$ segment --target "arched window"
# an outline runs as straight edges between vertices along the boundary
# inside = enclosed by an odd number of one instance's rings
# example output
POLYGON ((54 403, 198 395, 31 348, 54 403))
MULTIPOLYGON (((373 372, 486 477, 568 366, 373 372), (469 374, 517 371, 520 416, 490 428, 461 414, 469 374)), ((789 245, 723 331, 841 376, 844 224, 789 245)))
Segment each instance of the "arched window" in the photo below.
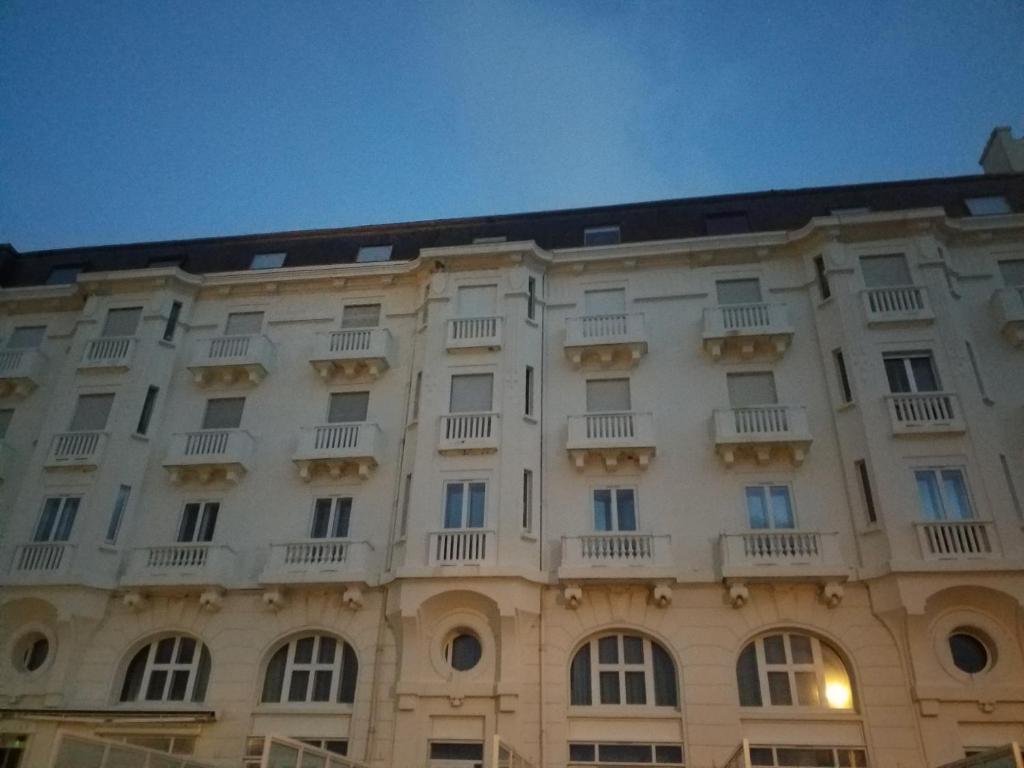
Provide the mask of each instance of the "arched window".
POLYGON ((839 654, 826 643, 813 636, 794 632, 780 632, 764 635, 750 642, 743 650, 737 662, 737 679, 741 706, 788 706, 848 710, 854 707, 851 677, 839 654))
POLYGON ((204 645, 194 638, 186 636, 168 636, 150 643, 138 651, 132 658, 127 667, 119 698, 120 702, 162 702, 183 701, 200 702, 204 700, 211 667, 210 654, 204 645))
POLYGON ((329 635, 311 634, 292 638, 275 651, 267 666, 261 699, 263 703, 326 702, 353 703, 358 671, 358 664, 354 650, 348 643, 329 635))
POLYGON ((679 706, 675 665, 667 651, 656 642, 644 636, 624 633, 605 635, 591 639, 578 650, 572 661, 570 669, 570 703, 574 706, 605 705, 679 706))

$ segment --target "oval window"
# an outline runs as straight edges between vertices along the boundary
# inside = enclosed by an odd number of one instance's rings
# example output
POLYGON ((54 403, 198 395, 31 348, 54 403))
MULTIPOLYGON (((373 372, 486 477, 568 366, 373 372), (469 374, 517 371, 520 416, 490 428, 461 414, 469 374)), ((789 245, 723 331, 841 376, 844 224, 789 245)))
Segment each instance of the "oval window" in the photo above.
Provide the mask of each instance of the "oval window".
POLYGON ((24 672, 35 672, 43 666, 49 657, 50 643, 47 637, 39 632, 30 632, 20 639, 15 646, 13 662, 18 670, 24 672))
POLYGON ((451 636, 444 646, 443 655, 446 662, 456 671, 467 671, 473 669, 480 661, 482 654, 482 649, 480 641, 475 635, 462 631, 458 631, 451 636))
POLYGON ((958 630, 949 636, 949 647, 954 665, 963 672, 970 674, 977 674, 984 671, 989 667, 991 655, 986 644, 973 634, 960 630, 958 630))

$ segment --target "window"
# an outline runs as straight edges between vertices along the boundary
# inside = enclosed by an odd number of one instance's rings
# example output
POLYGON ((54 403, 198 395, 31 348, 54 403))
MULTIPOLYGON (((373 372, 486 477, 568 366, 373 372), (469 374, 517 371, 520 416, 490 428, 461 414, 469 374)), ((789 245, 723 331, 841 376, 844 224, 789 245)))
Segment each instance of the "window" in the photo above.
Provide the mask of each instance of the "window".
POLYGON ((43 508, 33 536, 33 542, 65 542, 69 540, 72 530, 81 502, 81 498, 73 496, 61 496, 59 497, 49 497, 44 500, 43 508))
POLYGON ((1013 478, 1007 458, 1004 454, 1000 454, 1000 462, 1005 481, 1009 492, 1014 509, 1018 517, 1024 517, 1024 509, 1022 509, 1021 500, 1014 482, 1013 478))
POLYGON ((115 500, 108 526, 105 538, 106 543, 113 544, 116 542, 126 509, 131 491, 131 487, 127 485, 120 485, 115 500))
POLYGON ((310 537, 314 539, 335 538, 348 538, 349 532, 353 499, 349 497, 317 498, 315 502, 310 537))
POLYGON ((584 246, 602 246, 619 244, 621 240, 621 235, 619 226, 615 225, 592 227, 584 229, 584 246))
POLYGON ((482 374, 453 375, 451 379, 450 405, 449 413, 483 413, 490 412, 492 407, 493 374, 482 374))
POLYGON ((862 748, 838 747, 814 747, 750 746, 750 764, 758 768, 800 768, 810 766, 817 768, 866 768, 867 764, 866 751, 862 748))
POLYGON ((283 266, 285 262, 287 254, 283 252, 275 253, 262 253, 253 255, 250 265, 250 270, 257 270, 279 268, 283 266))
POLYGON ((482 648, 479 638, 472 633, 465 630, 456 630, 445 642, 442 648, 442 655, 444 659, 454 670, 462 672, 472 670, 479 662, 482 655, 482 648))
POLYGON ((965 628, 958 628, 947 638, 953 664, 960 670, 969 674, 979 674, 989 668, 991 659, 991 654, 986 643, 978 637, 979 633, 971 631, 965 628))
POLYGON ((771 372, 760 372, 756 373, 731 373, 726 375, 729 401, 732 408, 739 408, 777 404, 777 397, 774 376, 771 372))
POLYGON ((185 256, 163 256, 161 257, 154 257, 147 260, 147 268, 168 268, 179 267, 184 268, 185 256))
POLYGON ((481 481, 455 481, 445 483, 445 503, 443 524, 445 529, 459 529, 484 528, 486 509, 486 484, 481 481))
POLYGON ((754 304, 762 302, 762 297, 759 280, 755 279, 743 279, 723 280, 715 281, 718 305, 749 304, 754 304))
POLYGON ((0 440, 3 440, 6 436, 13 416, 14 410, 12 409, 0 409, 0 440))
POLYGON ((477 237, 472 240, 473 244, 491 244, 507 242, 507 236, 502 235, 500 236, 477 237))
POLYGON ((422 371, 418 371, 416 375, 413 398, 412 417, 414 420, 418 418, 420 407, 422 388, 422 383, 423 375, 422 371))
POLYGON ((843 404, 850 403, 854 400, 842 349, 836 348, 832 353, 838 380, 840 387, 840 393, 843 404))
POLYGON ((411 499, 411 492, 412 474, 408 473, 405 477, 404 486, 404 493, 399 530, 400 536, 404 538, 407 532, 409 514, 411 499))
POLYGON ((525 399, 524 412, 526 416, 534 416, 534 368, 531 366, 525 366, 525 399))
POLYGON ((182 304, 180 301, 173 301, 167 318, 163 335, 163 340, 169 342, 173 341, 174 336, 179 320, 182 304))
POLYGON ((746 487, 745 494, 749 527, 754 530, 763 529, 792 529, 796 527, 792 501, 789 487, 784 485, 761 484, 746 487))
POLYGON ((267 665, 261 699, 262 703, 354 703, 358 671, 358 662, 352 646, 339 638, 322 633, 296 637, 288 641, 275 651, 267 665))
POLYGON ((463 286, 458 289, 457 298, 458 316, 464 318, 494 317, 497 298, 497 287, 492 285, 485 286, 463 286))
POLYGON ((585 315, 591 317, 595 316, 625 314, 625 290, 621 288, 612 289, 588 290, 584 292, 584 307, 585 315))
POLYGON ((912 285, 912 280, 906 259, 903 254, 888 254, 884 255, 863 256, 860 258, 861 270, 866 288, 875 288, 912 285))
MULTIPOLYGON (((27 633, 18 639, 14 645, 13 659, 15 667, 22 672, 34 672, 40 669, 49 657, 50 645, 48 638, 40 632, 34 631, 27 633)), ((0 759, 0 768, 6 768, 5 763, 0 759)), ((0 741, 0 746, 4 745, 0 741)))
POLYGON ((148 429, 159 391, 158 387, 149 385, 144 401, 137 425, 136 433, 140 435, 145 435, 148 429))
POLYGON ((593 490, 592 495, 593 523, 595 531, 604 531, 613 532, 637 530, 636 497, 634 489, 630 488, 601 488, 593 490))
POLYGON ((79 395, 69 427, 69 431, 102 431, 106 427, 114 398, 114 394, 90 394, 86 395, 79 395))
POLYGON ((251 335, 260 333, 262 327, 264 316, 264 312, 260 311, 248 312, 229 313, 226 321, 224 335, 229 336, 251 335))
POLYGON ((915 352, 911 353, 887 353, 882 356, 890 389, 893 394, 941 391, 941 387, 932 356, 930 352, 915 352))
POLYGON ((191 502, 185 504, 176 539, 178 543, 199 543, 212 541, 220 508, 220 502, 191 502))
POLYGON ((377 246, 363 246, 358 249, 356 261, 360 263, 381 262, 390 260, 392 253, 392 245, 379 245, 377 246))
POLYGON ((629 379, 596 379, 586 381, 586 408, 588 413, 611 412, 627 412, 631 410, 630 384, 629 379))
POLYGON ((661 706, 678 707, 676 669, 673 660, 660 644, 644 636, 629 634, 610 634, 590 639, 576 653, 570 667, 570 702, 573 706, 606 705, 661 706))
POLYGON ((832 709, 853 709, 853 696, 850 676, 844 663, 834 649, 815 637, 798 633, 782 632, 762 636, 748 644, 741 653, 737 665, 737 676, 741 706, 790 706, 832 709))
POLYGON ((365 422, 367 418, 369 392, 347 392, 345 393, 331 393, 329 400, 328 423, 342 423, 365 422))
POLYGON ((659 766, 684 765, 684 754, 683 745, 677 744, 570 742, 569 747, 569 766, 586 765, 607 765, 617 768, 625 764, 651 764, 659 766))
POLYGON ((969 520, 975 517, 969 495, 964 471, 957 468, 916 469, 914 473, 917 486, 922 515, 926 521, 955 520, 969 520))
POLYGON ((985 402, 990 403, 986 387, 977 358, 972 345, 969 341, 965 340, 965 347, 968 359, 970 364, 980 393, 985 402))
POLYGON ((531 533, 533 529, 533 474, 531 470, 524 469, 523 475, 522 504, 522 528, 524 532, 531 533))
POLYGON ((129 662, 120 694, 120 702, 161 702, 182 701, 200 702, 204 700, 211 667, 210 654, 204 645, 194 638, 186 636, 169 636, 153 642, 139 650, 129 662))
POLYGON ((8 340, 7 347, 10 349, 37 349, 41 346, 46 334, 46 326, 24 326, 14 328, 8 340))
POLYGON ((855 464, 862 492, 869 523, 877 523, 877 513, 873 496, 872 488, 865 460, 856 460, 855 464))
POLYGON ((56 266, 51 268, 45 283, 47 285, 58 285, 71 284, 75 282, 82 269, 81 265, 67 265, 63 266, 56 266))
POLYGON ((829 214, 832 216, 855 215, 870 213, 872 209, 868 206, 852 206, 848 207, 829 208, 829 214))
POLYGON ((482 742, 430 742, 430 759, 440 761, 474 761, 476 766, 482 765, 484 751, 482 742))
POLYGON ((240 426, 246 398, 214 398, 207 401, 202 423, 202 429, 236 429, 240 426))
POLYGON ((972 216, 982 216, 1008 214, 1013 213, 1005 196, 998 195, 996 196, 985 196, 969 198, 965 198, 965 203, 969 211, 972 216))
MULTIPOLYGON (((136 734, 109 733, 105 734, 98 734, 100 737, 122 742, 130 745, 143 747, 177 755, 193 755, 195 748, 195 737, 177 734, 159 735, 142 733, 136 734)), ((150 760, 155 764, 157 760, 150 760)))
POLYGON ((725 212, 723 213, 709 214, 704 217, 706 232, 707 236, 716 236, 738 234, 750 232, 750 225, 746 212, 725 212))
POLYGON ((343 329, 372 328, 379 326, 381 308, 381 304, 364 304, 362 305, 346 305, 343 309, 341 327, 343 329))
POLYGON ((527 283, 528 300, 527 307, 527 317, 531 320, 535 319, 536 309, 536 278, 529 275, 527 283))
POLYGON ((101 333, 102 337, 130 337, 135 335, 142 313, 142 307, 126 308, 109 309, 101 333))
POLYGON ((1024 286, 1024 259, 1011 259, 998 262, 999 271, 1006 286, 1024 286))
POLYGON ((826 270, 823 256, 819 255, 813 259, 816 280, 821 298, 823 301, 831 297, 831 289, 826 270))

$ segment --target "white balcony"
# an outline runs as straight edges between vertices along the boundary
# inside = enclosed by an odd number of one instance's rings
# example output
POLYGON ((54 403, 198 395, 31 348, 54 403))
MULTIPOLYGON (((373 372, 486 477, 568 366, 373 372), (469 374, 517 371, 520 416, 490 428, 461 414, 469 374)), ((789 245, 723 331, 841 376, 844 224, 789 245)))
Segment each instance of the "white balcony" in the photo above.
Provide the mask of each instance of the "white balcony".
POLYGON ((632 367, 648 352, 648 345, 644 314, 636 313, 621 313, 570 318, 566 320, 565 352, 572 365, 577 368, 592 363, 605 367, 632 367))
POLYGON ((316 426, 302 429, 297 451, 293 458, 302 479, 308 481, 321 472, 335 479, 340 478, 352 468, 361 479, 366 479, 378 462, 378 450, 380 442, 380 429, 376 423, 337 423, 316 426))
POLYGON ((316 334, 310 362, 323 380, 328 381, 339 373, 346 378, 354 378, 364 374, 376 378, 389 368, 391 364, 393 344, 390 332, 384 328, 367 328, 363 329, 351 329, 316 334))
POLYGON ((739 458, 745 455, 752 455, 759 464, 766 464, 779 454, 786 456, 795 464, 802 464, 812 441, 805 410, 802 406, 766 405, 732 409, 715 409, 712 420, 712 434, 717 453, 727 465, 732 465, 739 458))
POLYGON ((250 468, 254 446, 254 440, 249 432, 239 429, 229 430, 202 430, 193 432, 173 434, 163 465, 168 471, 173 482, 177 483, 192 479, 205 483, 219 478, 233 483, 238 481, 250 468))
POLYGON ((833 580, 844 579, 850 574, 840 553, 838 533, 790 530, 754 530, 735 534, 722 534, 719 541, 721 561, 722 578, 731 580, 790 579, 833 580))
POLYGON ((890 417, 893 435, 900 436, 922 434, 963 433, 966 429, 957 395, 952 393, 937 392, 911 393, 885 396, 886 402, 890 417))
POLYGON ((95 470, 102 460, 108 441, 108 433, 100 431, 75 431, 55 434, 45 460, 45 468, 50 469, 61 469, 70 468, 74 469, 95 470))
POLYGON ((653 417, 651 413, 626 412, 605 412, 568 417, 568 431, 567 448, 570 458, 578 469, 583 469, 588 458, 601 460, 607 470, 614 470, 622 460, 635 461, 640 468, 646 468, 656 451, 653 417))
POLYGON ((705 308, 703 315, 703 348, 716 360, 720 359, 724 352, 735 352, 745 359, 749 359, 759 352, 774 358, 781 358, 790 344, 794 332, 788 317, 788 310, 786 304, 770 303, 752 303, 723 305, 705 308))
POLYGON ((23 397, 30 393, 41 383, 42 375, 47 359, 39 350, 31 349, 9 350, 0 351, 0 397, 6 397, 10 396, 23 397))
POLYGON ((496 350, 500 348, 502 343, 502 318, 497 316, 471 318, 456 318, 447 320, 447 329, 446 348, 450 351, 479 349, 496 350))
POLYGON ((930 322, 935 318, 931 307, 927 289, 922 286, 905 286, 864 289, 861 293, 862 301, 868 325, 892 323, 909 323, 930 322))
POLYGON ((671 536, 631 532, 603 532, 562 538, 562 560, 558 573, 560 579, 647 578, 667 577, 671 574, 672 562, 670 547, 671 536))
POLYGON ((226 587, 233 579, 235 560, 234 552, 227 546, 208 543, 178 543, 165 546, 138 548, 131 551, 128 556, 125 571, 121 579, 121 585, 127 587, 189 586, 209 586, 226 587))
POLYGON ((62 583, 69 581, 69 575, 74 558, 75 546, 66 542, 34 542, 17 546, 14 550, 8 573, 3 580, 7 585, 28 585, 62 583))
POLYGON ((194 347, 188 366, 196 383, 202 386, 218 383, 228 385, 236 383, 258 384, 272 368, 274 356, 274 344, 266 337, 259 334, 252 335, 222 336, 200 339, 194 347))
POLYGON ((129 370, 135 355, 138 340, 134 337, 102 337, 91 340, 87 343, 78 366, 79 371, 120 372, 129 370))
POLYGON ((260 577, 260 584, 326 583, 341 583, 355 581, 366 581, 369 573, 369 558, 373 548, 369 542, 325 539, 311 539, 272 545, 268 561, 260 577))
POLYGON ((485 453, 498 451, 500 436, 500 414, 493 412, 487 413, 461 413, 442 415, 440 419, 438 450, 442 453, 485 453))
POLYGON ((990 304, 997 326, 1002 334, 1015 346, 1024 348, 1024 287, 1003 288, 994 292, 990 304))
POLYGON ((954 560, 991 559, 999 557, 996 533, 993 523, 973 520, 965 521, 940 521, 915 523, 922 556, 925 560, 954 560))
POLYGON ((496 561, 496 536, 492 530, 475 529, 449 529, 428 533, 428 566, 479 565, 493 565, 496 561))

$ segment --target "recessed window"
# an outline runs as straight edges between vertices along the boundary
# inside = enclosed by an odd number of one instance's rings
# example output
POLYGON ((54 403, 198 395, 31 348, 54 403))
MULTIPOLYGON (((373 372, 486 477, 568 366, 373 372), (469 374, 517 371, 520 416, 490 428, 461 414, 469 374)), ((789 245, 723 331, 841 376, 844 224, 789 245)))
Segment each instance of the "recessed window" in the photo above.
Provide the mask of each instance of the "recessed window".
POLYGON ((719 305, 752 304, 761 303, 762 297, 759 280, 755 278, 748 279, 716 280, 717 301, 719 305))
POLYGON ((252 270, 257 270, 279 268, 283 266, 287 255, 285 252, 276 252, 272 253, 262 253, 253 255, 249 268, 252 270))
POLYGON ((584 231, 584 246, 603 246, 619 244, 621 240, 621 235, 619 226, 615 225, 586 228, 584 231))
POLYGON ((777 396, 773 372, 753 372, 751 373, 731 373, 726 376, 729 401, 732 408, 743 408, 777 404, 777 396))
POLYGON ((902 254, 884 254, 880 255, 862 256, 860 260, 861 270, 864 282, 866 288, 876 288, 906 286, 912 285, 912 279, 906 257, 902 254))
POLYGON ((116 543, 118 535, 124 516, 131 491, 131 487, 127 485, 120 485, 114 503, 105 538, 106 543, 111 544, 116 543))
POLYGON ((534 368, 526 365, 524 381, 525 391, 524 395, 525 397, 524 412, 526 416, 534 416, 534 368))
POLYGON ((621 288, 605 289, 585 290, 584 295, 584 307, 585 315, 589 317, 623 314, 625 310, 625 290, 621 288))
POLYGON ((586 409, 588 413, 615 412, 629 412, 631 408, 630 379, 594 379, 586 381, 586 409))
POLYGON ((678 707, 678 697, 675 664, 666 650, 658 643, 645 636, 632 634, 610 634, 591 639, 582 646, 573 658, 570 668, 570 702, 573 706, 608 705, 657 706, 678 707))
POLYGON ((306 635, 293 638, 276 650, 267 665, 261 699, 262 703, 354 703, 359 664, 355 652, 349 643, 330 635, 306 635))
POLYGON ((366 246, 360 247, 357 253, 356 261, 360 263, 380 262, 387 261, 391 258, 392 250, 392 245, 379 245, 377 246, 366 246))
POLYGON ((893 394, 936 392, 941 389, 934 361, 930 352, 884 353, 883 360, 886 374, 890 389, 893 394))
POLYGON ((159 391, 158 387, 153 386, 149 386, 144 401, 143 405, 137 425, 136 433, 142 435, 146 435, 150 423, 159 391))
POLYGON ((142 313, 142 307, 134 307, 132 308, 115 308, 108 311, 101 333, 102 337, 130 337, 135 335, 142 313))
POLYGON ((451 377, 450 404, 449 413, 486 413, 491 411, 493 400, 493 374, 475 374, 455 375, 451 377))
POLYGON ((979 674, 989 668, 991 661, 991 656, 986 643, 973 633, 960 628, 953 632, 948 639, 948 643, 952 659, 955 666, 962 671, 969 674, 979 674))
POLYGON ((531 533, 533 529, 533 474, 531 470, 525 469, 523 473, 523 481, 522 516, 521 525, 524 532, 531 533))
POLYGON ((870 478, 865 460, 855 460, 855 468, 857 472, 865 505, 868 522, 873 524, 877 522, 877 515, 870 478))
POLYGON ((231 336, 251 335, 260 333, 263 324, 264 314, 261 310, 253 312, 238 312, 229 314, 226 321, 224 335, 231 336))
POLYGON ((750 233, 750 225, 746 212, 740 212, 728 212, 706 215, 704 219, 707 236, 715 236, 750 233))
POLYGON ((79 265, 67 265, 63 266, 56 266, 51 269, 46 280, 46 285, 56 285, 71 284, 75 282, 83 268, 79 265))
POLYGON ((328 423, 361 423, 367 420, 369 392, 347 392, 345 393, 334 393, 329 396, 328 423))
POLYGON ((595 531, 602 532, 631 532, 637 530, 636 494, 633 488, 599 488, 592 491, 593 526, 595 531))
POLYGON ((348 538, 352 511, 353 501, 352 497, 327 497, 315 499, 313 517, 310 536, 313 539, 325 539, 329 538, 340 539, 348 538))
POLYGON ((106 427, 114 398, 114 394, 88 394, 79 396, 76 405, 68 430, 73 432, 90 431, 103 431, 106 427))
POLYGON ((531 320, 535 319, 536 309, 536 278, 529 275, 527 283, 528 292, 527 303, 527 318, 531 320))
POLYGON ((39 631, 32 631, 22 636, 14 645, 12 662, 18 671, 29 673, 39 670, 46 662, 50 654, 50 643, 47 637, 39 631))
POLYGON ((186 636, 170 636, 151 643, 138 651, 129 662, 119 698, 121 702, 160 702, 183 701, 200 702, 204 700, 211 664, 210 655, 205 646, 194 638, 186 636))
POLYGON ((6 436, 14 413, 14 409, 0 409, 0 440, 3 440, 6 436))
POLYGON ((172 302, 166 322, 162 340, 169 342, 173 341, 174 336, 178 323, 182 306, 180 301, 176 300, 172 302))
POLYGON ((832 353, 836 371, 842 403, 846 404, 853 402, 853 396, 844 356, 842 349, 836 348, 832 353))
POLYGON ((784 485, 760 484, 745 487, 745 495, 749 526, 752 530, 769 529, 795 529, 795 516, 789 487, 784 485))
POLYGON ((240 427, 246 398, 214 398, 207 400, 206 406, 201 429, 236 429, 240 427))
POLYGON ((737 677, 741 707, 777 706, 848 710, 853 708, 853 696, 851 679, 844 663, 834 649, 817 638, 805 634, 785 632, 765 635, 749 643, 740 655, 737 664, 737 677))
POLYGON ((220 502, 191 502, 185 504, 182 515, 177 535, 177 542, 182 543, 206 543, 212 541, 219 513, 220 502))
POLYGON ((1024 259, 1010 259, 997 262, 1000 273, 1006 286, 1024 286, 1024 259))
POLYGON ((972 506, 964 472, 957 468, 916 469, 914 475, 918 490, 920 507, 924 519, 929 521, 958 520, 969 520, 974 518, 974 511, 972 506))
POLYGON ((1012 210, 1005 196, 998 195, 996 196, 986 196, 966 198, 965 203, 969 211, 972 216, 982 216, 1010 214, 1012 210))
POLYGON ((458 316, 464 318, 480 318, 494 316, 497 300, 497 287, 493 285, 485 285, 483 286, 463 286, 458 288, 457 297, 458 316))
POLYGON ((463 630, 459 630, 451 635, 444 645, 442 651, 443 658, 454 670, 462 672, 471 670, 478 665, 482 655, 482 649, 480 641, 475 635, 463 630))
POLYGON ((73 496, 58 496, 45 499, 38 523, 33 534, 33 542, 65 542, 69 540, 81 501, 81 497, 73 496))

